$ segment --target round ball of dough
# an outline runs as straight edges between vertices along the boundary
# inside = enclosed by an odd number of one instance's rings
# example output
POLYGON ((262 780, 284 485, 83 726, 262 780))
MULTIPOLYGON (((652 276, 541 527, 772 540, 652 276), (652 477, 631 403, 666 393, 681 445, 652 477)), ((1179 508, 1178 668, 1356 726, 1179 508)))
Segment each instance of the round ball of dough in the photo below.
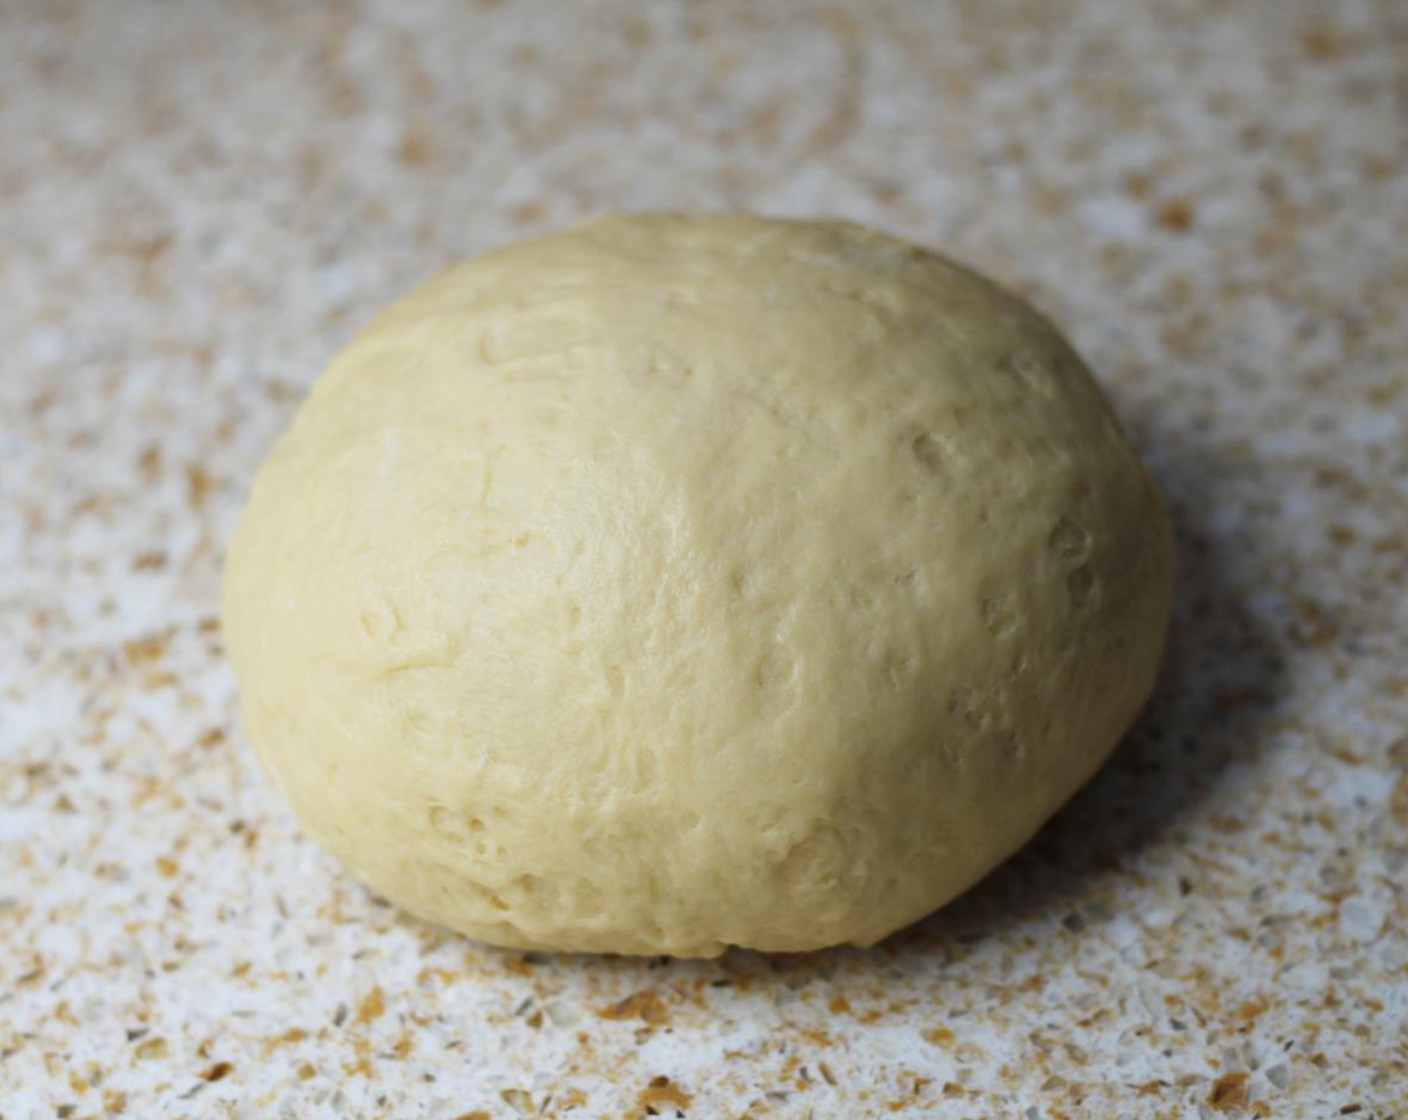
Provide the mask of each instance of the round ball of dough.
POLYGON ((466 262, 388 308, 329 366, 260 474, 229 552, 223 616, 249 734, 307 829, 375 890, 420 916, 500 946, 710 956, 731 945, 788 951, 878 940, 950 900, 1019 846, 1099 766, 1151 690, 1171 601, 1171 539, 1161 503, 1089 373, 1058 333, 1021 300, 945 259, 859 227, 730 216, 637 216, 608 219, 466 262))

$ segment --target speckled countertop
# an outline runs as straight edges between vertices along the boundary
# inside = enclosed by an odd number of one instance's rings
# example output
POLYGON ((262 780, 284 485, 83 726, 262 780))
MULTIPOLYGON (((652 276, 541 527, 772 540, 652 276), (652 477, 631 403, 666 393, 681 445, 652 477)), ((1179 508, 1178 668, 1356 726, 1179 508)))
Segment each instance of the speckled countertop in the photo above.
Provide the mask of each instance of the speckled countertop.
POLYGON ((0 1117, 268 1117, 1020 1117, 1408 1117, 1408 5, 1397 3, 794 4, 80 3, 0 3, 0 1117), (873 951, 688 963, 526 956, 483 949, 400 916, 370 896, 304 840, 242 740, 215 614, 221 549, 253 470, 326 359, 376 306, 461 255, 610 208, 727 207, 852 217, 945 249, 1019 286, 1067 327, 1104 379, 1170 499, 1180 532, 1181 596, 1165 685, 1125 747, 1028 849, 953 906, 873 951))

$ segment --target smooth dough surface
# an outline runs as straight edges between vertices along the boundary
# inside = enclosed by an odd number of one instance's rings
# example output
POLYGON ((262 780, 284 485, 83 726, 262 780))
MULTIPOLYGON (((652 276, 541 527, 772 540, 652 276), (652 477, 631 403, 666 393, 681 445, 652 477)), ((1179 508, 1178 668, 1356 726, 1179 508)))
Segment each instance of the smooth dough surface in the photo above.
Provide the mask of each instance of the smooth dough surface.
POLYGON ((726 215, 613 217, 469 261, 389 307, 329 366, 260 474, 230 549, 223 616, 249 735, 308 830, 377 891, 416 914, 495 944, 568 950, 713 955, 732 945, 787 951, 878 940, 951 899, 1014 850, 1096 769, 1151 691, 1171 602, 1171 541, 1161 502, 1090 375, 1054 329, 1019 299, 945 259, 859 227, 726 215))

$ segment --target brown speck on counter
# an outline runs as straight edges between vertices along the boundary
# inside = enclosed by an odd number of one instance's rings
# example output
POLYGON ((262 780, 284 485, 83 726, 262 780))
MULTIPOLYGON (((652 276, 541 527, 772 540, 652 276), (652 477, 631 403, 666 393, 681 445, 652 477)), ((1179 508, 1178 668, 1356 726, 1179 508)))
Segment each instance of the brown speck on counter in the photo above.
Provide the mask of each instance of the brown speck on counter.
POLYGON ((207 470, 199 464, 192 463, 186 465, 187 500, 193 509, 202 509, 218 483, 207 470))
POLYGON ((598 1011, 599 1017, 607 1020, 620 1021, 637 1019, 648 1024, 654 1025, 664 1023, 668 1017, 669 1009, 667 1005, 654 990, 644 989, 633 993, 621 1000, 598 1011))
POLYGON ((1399 124, 1408 24, 1396 3, 954 5, 878 0, 863 6, 639 5, 617 17, 592 5, 422 3, 161 5, 0 3, 0 1102, 3 1115, 381 1115, 449 1118, 774 1115, 931 1117, 1408 1116, 1404 967, 1408 959, 1408 537, 1408 335, 1404 328, 1408 136, 1399 124), (733 951, 714 961, 628 960, 495 951, 432 929, 373 899, 300 831, 248 746, 218 631, 220 561, 254 471, 328 357, 384 303, 458 257, 605 211, 695 207, 851 218, 942 249, 1030 294, 1087 356, 1166 497, 1177 529, 1180 590, 1162 687, 1115 757, 1024 851, 950 907, 876 947, 780 958, 733 951))
POLYGON ((650 1079, 648 1085, 638 1093, 637 1102, 642 1114, 649 1116, 683 1116, 692 1104, 693 1096, 665 1075, 658 1075, 650 1079))
POLYGON ((158 661, 166 651, 170 635, 163 633, 148 635, 123 642, 122 651, 128 662, 134 666, 146 665, 158 661))
POLYGON ((134 571, 158 571, 167 566, 167 553, 160 549, 156 549, 140 553, 132 559, 132 567, 134 571))
POLYGON ((1247 1103, 1247 1083, 1250 1076, 1244 1072, 1235 1072, 1221 1075, 1214 1083, 1206 1102, 1219 1111, 1226 1111, 1243 1106, 1247 1103))
POLYGON ((274 1050, 281 1046, 303 1042, 308 1036, 308 1032, 301 1028, 293 1027, 279 1035, 273 1036, 266 1040, 266 1052, 274 1050))
POLYGON ((1161 228, 1173 232, 1182 233, 1188 231, 1193 224, 1194 210, 1190 203, 1181 199, 1171 199, 1160 206, 1156 213, 1156 221, 1161 228))
POLYGON ((380 1017, 385 1011, 385 1005, 384 994, 380 986, 375 986, 363 998, 359 1004, 353 1021, 358 1024, 367 1024, 380 1017))

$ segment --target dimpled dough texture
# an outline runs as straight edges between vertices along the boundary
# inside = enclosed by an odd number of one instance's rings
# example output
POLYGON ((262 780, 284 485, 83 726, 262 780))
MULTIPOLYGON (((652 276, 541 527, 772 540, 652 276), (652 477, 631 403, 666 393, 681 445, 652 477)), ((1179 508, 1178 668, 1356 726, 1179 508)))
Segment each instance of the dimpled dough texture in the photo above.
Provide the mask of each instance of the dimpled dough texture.
POLYGON ((261 473, 230 549, 223 615, 250 736, 308 830, 378 892, 420 916, 500 946, 710 956, 731 945, 789 951, 877 940, 943 904, 1013 851, 1094 771, 1151 690, 1170 606, 1171 542, 1161 503, 1090 376, 1060 335, 1022 301, 944 259, 858 227, 731 216, 614 218, 471 260, 389 307, 330 365, 261 473))

